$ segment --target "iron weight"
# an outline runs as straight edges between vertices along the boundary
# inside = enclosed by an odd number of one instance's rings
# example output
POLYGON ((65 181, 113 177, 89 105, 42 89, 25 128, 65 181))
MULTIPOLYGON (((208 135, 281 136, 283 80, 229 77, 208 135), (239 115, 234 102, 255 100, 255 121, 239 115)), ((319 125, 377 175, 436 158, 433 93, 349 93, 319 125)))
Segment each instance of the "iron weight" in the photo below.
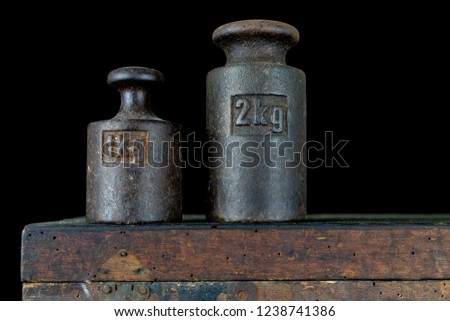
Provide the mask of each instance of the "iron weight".
POLYGON ((292 26, 281 22, 262 20, 247 20, 229 23, 216 29, 212 37, 214 43, 225 51, 227 60, 225 66, 210 71, 207 76, 206 93, 206 120, 209 143, 213 144, 217 152, 209 170, 209 220, 216 222, 267 222, 303 220, 306 216, 306 168, 303 162, 302 149, 306 141, 306 103, 305 74, 300 70, 286 65, 285 56, 288 50, 299 41, 299 32, 292 26))
POLYGON ((181 178, 181 167, 174 165, 179 158, 179 146, 174 136, 182 130, 180 126, 158 118, 150 109, 149 86, 154 81, 163 81, 163 75, 157 70, 141 67, 125 67, 111 71, 107 77, 108 84, 117 88, 121 97, 121 104, 119 112, 113 119, 91 123, 88 128, 87 171, 87 190, 86 207, 87 221, 91 223, 135 224, 157 222, 181 221, 181 178))

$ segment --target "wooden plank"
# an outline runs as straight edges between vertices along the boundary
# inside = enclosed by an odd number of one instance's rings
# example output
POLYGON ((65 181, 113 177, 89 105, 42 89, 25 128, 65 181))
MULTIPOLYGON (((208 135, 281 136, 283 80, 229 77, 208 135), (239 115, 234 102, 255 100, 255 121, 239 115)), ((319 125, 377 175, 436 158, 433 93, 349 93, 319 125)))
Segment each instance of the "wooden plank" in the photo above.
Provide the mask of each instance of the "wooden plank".
POLYGON ((450 300, 450 280, 429 280, 427 281, 307 281, 218 282, 115 282, 73 283, 26 283, 23 287, 23 300, 30 300, 161 300, 165 301, 170 300, 193 300, 197 301, 204 300, 212 301, 217 300, 263 300, 267 301, 280 300, 286 301, 341 300, 350 300, 354 301, 365 300, 450 300))
POLYGON ((374 224, 323 224, 303 223, 295 224, 219 225, 200 223, 170 225, 170 224, 135 226, 89 225, 80 220, 30 225, 24 229, 22 244, 22 280, 28 282, 136 281, 211 281, 270 280, 401 280, 450 279, 450 226, 446 224, 400 224, 396 225, 374 224))

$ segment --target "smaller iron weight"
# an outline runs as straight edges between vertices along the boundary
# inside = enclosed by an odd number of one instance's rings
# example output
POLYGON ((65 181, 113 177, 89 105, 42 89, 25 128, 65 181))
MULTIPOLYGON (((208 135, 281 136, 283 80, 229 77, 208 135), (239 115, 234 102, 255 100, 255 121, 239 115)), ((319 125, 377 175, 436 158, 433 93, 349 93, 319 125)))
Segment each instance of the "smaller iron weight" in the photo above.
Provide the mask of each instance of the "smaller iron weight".
POLYGON ((158 118, 151 109, 149 90, 151 83, 164 81, 164 75, 156 70, 143 67, 125 67, 110 71, 106 81, 120 92, 121 100, 120 110, 113 119, 91 123, 88 128, 87 179, 86 213, 88 223, 141 224, 155 222, 181 221, 181 169, 174 160, 179 160, 179 140, 174 139, 182 132, 180 126, 158 118))

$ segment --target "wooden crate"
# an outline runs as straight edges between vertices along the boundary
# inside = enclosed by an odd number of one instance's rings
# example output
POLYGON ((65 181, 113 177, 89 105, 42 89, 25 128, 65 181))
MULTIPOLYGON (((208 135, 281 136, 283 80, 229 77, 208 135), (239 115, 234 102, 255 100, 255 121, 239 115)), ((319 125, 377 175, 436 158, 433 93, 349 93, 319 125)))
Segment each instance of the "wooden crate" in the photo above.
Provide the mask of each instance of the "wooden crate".
POLYGON ((312 221, 292 224, 219 224, 188 222, 180 224, 162 224, 135 226, 90 225, 82 218, 28 225, 23 231, 22 250, 23 300, 450 300, 450 225, 446 216, 434 216, 406 218, 367 216, 364 222, 356 216, 329 219, 326 215, 313 217, 312 221))

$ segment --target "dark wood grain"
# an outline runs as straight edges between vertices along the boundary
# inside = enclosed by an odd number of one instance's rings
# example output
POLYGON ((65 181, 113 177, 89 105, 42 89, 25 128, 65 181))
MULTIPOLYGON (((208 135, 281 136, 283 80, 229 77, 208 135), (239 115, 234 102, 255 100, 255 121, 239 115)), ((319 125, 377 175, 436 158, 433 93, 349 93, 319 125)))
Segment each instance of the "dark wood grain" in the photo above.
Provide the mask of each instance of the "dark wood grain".
POLYGON ((115 282, 73 283, 32 283, 24 284, 23 291, 23 300, 178 300, 182 301, 187 300, 260 300, 271 301, 275 300, 292 301, 300 300, 304 301, 323 300, 423 300, 450 300, 450 280, 430 280, 426 281, 301 281, 207 282, 115 282))
POLYGON ((289 224, 229 225, 193 224, 129 226, 89 225, 80 220, 30 225, 23 231, 22 266, 22 280, 28 282, 136 281, 209 281, 326 280, 403 280, 450 279, 450 226, 446 224, 358 224, 354 223, 340 224, 313 223, 289 224))

